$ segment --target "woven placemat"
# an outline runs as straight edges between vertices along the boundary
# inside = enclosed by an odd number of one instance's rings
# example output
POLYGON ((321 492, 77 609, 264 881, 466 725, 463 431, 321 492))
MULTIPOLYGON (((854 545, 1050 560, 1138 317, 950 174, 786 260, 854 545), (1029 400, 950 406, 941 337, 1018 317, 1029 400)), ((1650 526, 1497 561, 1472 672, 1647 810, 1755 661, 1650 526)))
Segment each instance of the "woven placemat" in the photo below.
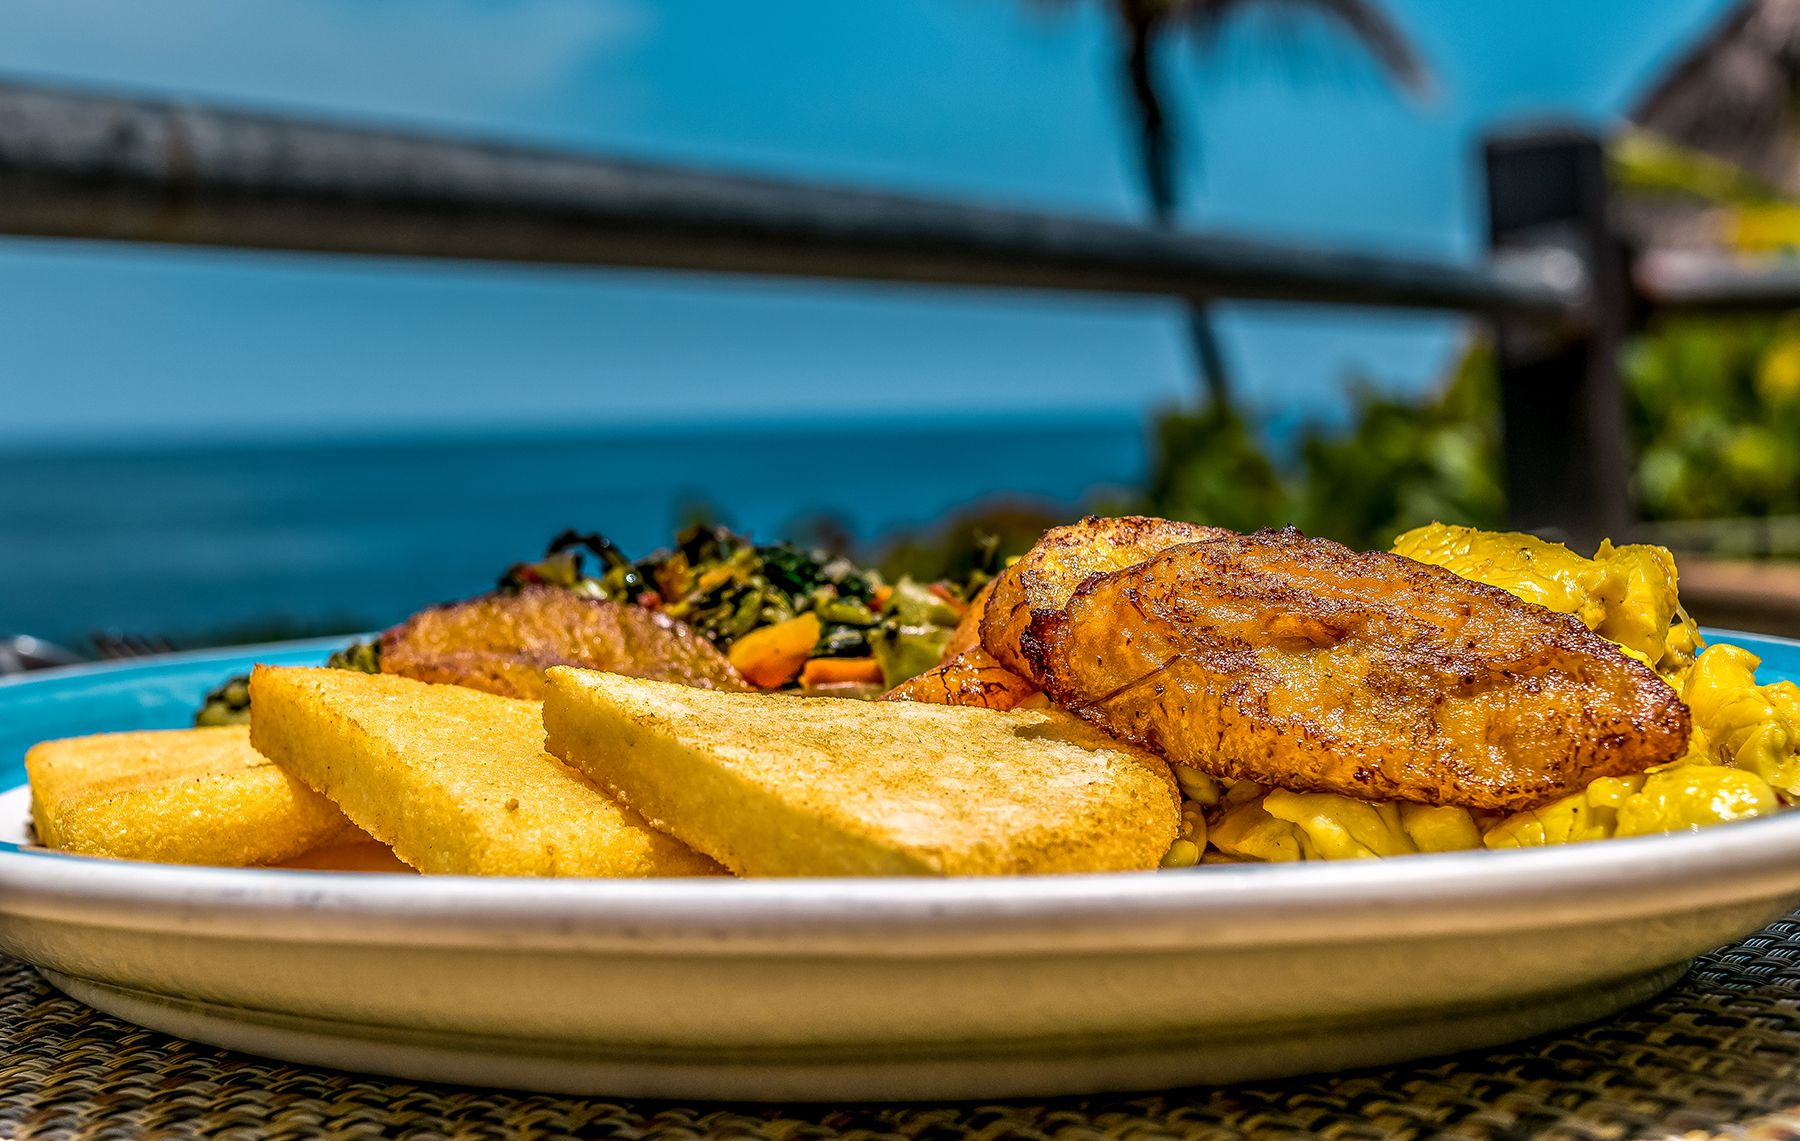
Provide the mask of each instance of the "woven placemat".
POLYGON ((1337 1077, 1139 1096, 944 1106, 693 1106, 498 1092, 394 1081, 274 1063, 173 1039, 99 1014, 53 992, 26 966, 0 957, 0 1139, 187 1137, 222 1138, 538 1138, 929 1139, 1076 1139, 1228 1138, 1310 1135, 1342 1139, 1423 1137, 1620 1139, 1669 1137, 1800 1138, 1800 914, 1700 961, 1678 986, 1659 999, 1602 1023, 1484 1054, 1337 1077))

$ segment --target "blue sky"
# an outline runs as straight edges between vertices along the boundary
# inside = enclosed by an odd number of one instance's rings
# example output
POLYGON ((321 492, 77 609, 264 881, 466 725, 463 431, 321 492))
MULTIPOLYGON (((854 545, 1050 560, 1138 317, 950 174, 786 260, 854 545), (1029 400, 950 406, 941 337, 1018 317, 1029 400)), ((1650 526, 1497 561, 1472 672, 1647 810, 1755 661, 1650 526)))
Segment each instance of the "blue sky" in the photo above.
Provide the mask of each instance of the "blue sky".
MULTIPOLYGON (((652 421, 1028 411, 1126 414, 1186 396, 1190 374, 1175 313, 1168 304, 616 273, 136 250, 0 240, 2 440, 18 443, 104 436, 140 438, 623 424, 652 421)), ((0 7, 0 78, 95 85, 483 134, 701 165, 1118 216, 1139 209, 1113 78, 1115 48, 1097 7, 984 0, 761 0, 433 0, 13 0, 0 7)), ((1253 30, 1230 38, 1213 60, 1182 51, 1175 84, 1189 152, 1189 220, 1194 226, 1469 259, 1480 252, 1474 147, 1488 125, 1553 114, 1603 124, 1618 114, 1657 66, 1724 10, 1724 0, 1405 0, 1388 5, 1437 73, 1435 97, 1413 105, 1386 93, 1365 64, 1314 36, 1301 45, 1318 66, 1299 79, 1270 66, 1253 30)), ((1457 327, 1443 320, 1376 313, 1237 307, 1222 320, 1227 349, 1255 406, 1331 415, 1346 375, 1409 388, 1430 382, 1455 344, 1457 327)))

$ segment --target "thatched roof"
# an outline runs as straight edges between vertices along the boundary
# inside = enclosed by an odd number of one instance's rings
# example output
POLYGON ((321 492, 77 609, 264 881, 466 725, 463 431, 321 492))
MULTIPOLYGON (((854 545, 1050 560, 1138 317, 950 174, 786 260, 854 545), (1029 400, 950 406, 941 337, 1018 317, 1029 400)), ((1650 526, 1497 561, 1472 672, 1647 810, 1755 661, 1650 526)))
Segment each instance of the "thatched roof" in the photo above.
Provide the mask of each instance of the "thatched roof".
MULTIPOLYGON (((1746 0, 1734 8, 1649 89, 1628 114, 1632 122, 1666 141, 1726 160, 1800 197, 1800 0, 1746 0)), ((1627 231, 1646 245, 1687 247, 1716 244, 1719 229, 1714 209, 1693 202, 1633 200, 1622 211, 1627 231)))
POLYGON ((1796 142, 1800 140, 1800 107, 1796 107, 1796 93, 1800 91, 1800 0, 1750 0, 1736 8, 1652 87, 1629 114, 1632 121, 1670 140, 1730 160, 1778 184, 1800 188, 1800 162, 1796 162, 1796 142))

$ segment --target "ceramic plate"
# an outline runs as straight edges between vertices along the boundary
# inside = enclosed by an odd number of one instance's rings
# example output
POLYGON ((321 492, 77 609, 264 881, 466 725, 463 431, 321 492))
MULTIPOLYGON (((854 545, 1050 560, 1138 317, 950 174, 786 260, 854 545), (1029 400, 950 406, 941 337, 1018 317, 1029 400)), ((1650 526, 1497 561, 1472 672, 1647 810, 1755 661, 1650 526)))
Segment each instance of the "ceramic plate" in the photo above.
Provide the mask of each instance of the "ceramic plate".
MULTIPOLYGON (((317 663, 333 645, 308 643, 59 672, 0 684, 0 933, 0 949, 35 964, 54 985, 100 1009, 157 1030, 272 1057, 404 1077, 577 1093, 731 1099, 931 1099, 1127 1090, 1283 1076, 1477 1048, 1605 1015, 1667 986, 1693 956, 1750 934, 1800 902, 1800 812, 1688 834, 1523 851, 1464 853, 1345 863, 1211 867, 1191 872, 964 880, 554 881, 161 866, 63 856, 21 846, 28 806, 21 765, 24 748, 43 737, 183 724, 206 689, 252 662, 317 663)), ((1723 634, 1765 657, 1763 677, 1800 677, 1800 644, 1723 634)))

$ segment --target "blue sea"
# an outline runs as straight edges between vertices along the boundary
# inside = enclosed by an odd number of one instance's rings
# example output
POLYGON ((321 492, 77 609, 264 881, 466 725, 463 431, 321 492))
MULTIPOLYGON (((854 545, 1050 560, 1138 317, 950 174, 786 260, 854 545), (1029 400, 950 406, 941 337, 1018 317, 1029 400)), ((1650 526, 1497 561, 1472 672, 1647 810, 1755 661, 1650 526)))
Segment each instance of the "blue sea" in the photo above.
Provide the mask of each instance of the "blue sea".
POLYGON ((926 527, 948 514, 994 499, 1034 502, 1069 512, 1142 481, 1148 459, 1144 419, 1119 415, 1082 418, 987 417, 944 424, 665 427, 612 433, 190 443, 132 447, 115 443, 0 450, 0 634, 25 633, 75 643, 96 630, 162 636, 193 644, 283 624, 297 631, 389 625, 418 607, 487 589, 506 565, 539 555, 546 540, 566 527, 602 531, 634 556, 666 544, 675 528, 699 509, 761 538, 783 538, 813 518, 834 517, 867 550, 898 531, 926 527))

